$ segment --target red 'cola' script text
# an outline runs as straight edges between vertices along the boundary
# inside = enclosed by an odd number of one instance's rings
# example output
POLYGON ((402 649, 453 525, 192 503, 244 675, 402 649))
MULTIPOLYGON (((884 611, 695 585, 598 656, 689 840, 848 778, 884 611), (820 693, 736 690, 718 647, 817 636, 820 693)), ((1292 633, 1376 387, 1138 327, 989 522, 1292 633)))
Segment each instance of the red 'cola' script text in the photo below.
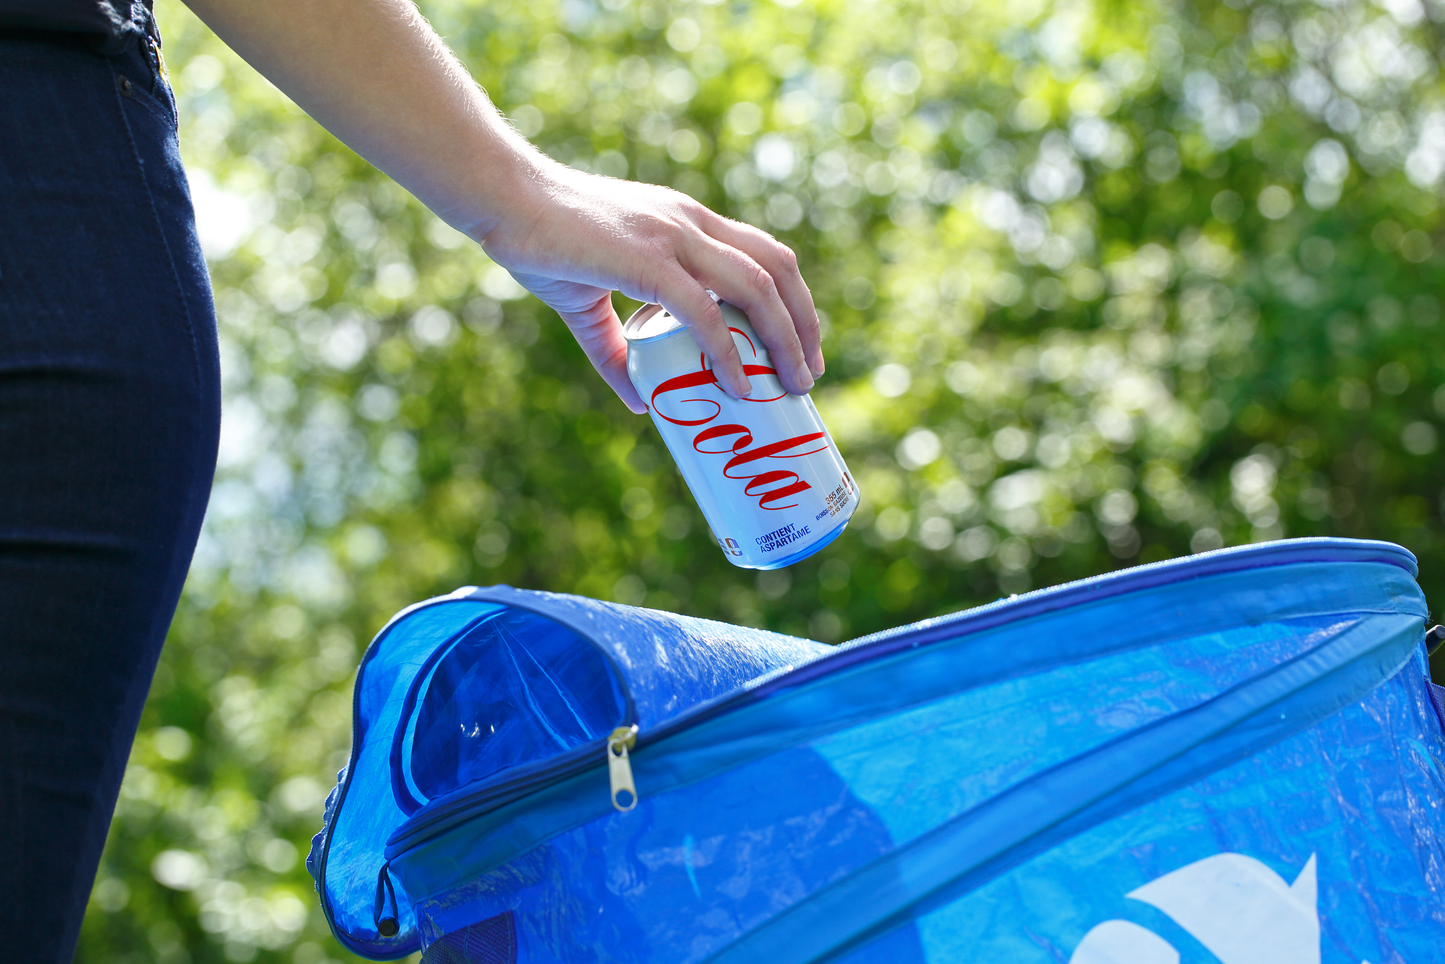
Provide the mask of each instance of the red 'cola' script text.
MULTIPOLYGON (((673 392, 717 384, 716 376, 707 366, 704 356, 700 369, 665 380, 653 391, 650 401, 655 413, 670 423, 684 427, 704 426, 692 440, 693 449, 703 454, 732 454, 721 470, 726 478, 743 481, 745 495, 757 499, 761 509, 778 510, 796 507, 798 503, 777 504, 813 487, 795 472, 766 465, 766 460, 798 458, 827 450, 826 434, 820 431, 756 445, 752 429, 741 423, 710 424, 721 414, 722 404, 711 398, 682 398, 677 404, 697 404, 711 408, 711 412, 702 418, 674 417, 659 409, 658 398, 673 392)), ((746 375, 777 375, 774 368, 756 364, 744 364, 746 375)), ((765 403, 781 399, 777 398, 745 400, 765 403)), ((752 343, 744 332, 732 327, 733 331, 752 343)), ((690 414, 699 414, 695 408, 690 414)))

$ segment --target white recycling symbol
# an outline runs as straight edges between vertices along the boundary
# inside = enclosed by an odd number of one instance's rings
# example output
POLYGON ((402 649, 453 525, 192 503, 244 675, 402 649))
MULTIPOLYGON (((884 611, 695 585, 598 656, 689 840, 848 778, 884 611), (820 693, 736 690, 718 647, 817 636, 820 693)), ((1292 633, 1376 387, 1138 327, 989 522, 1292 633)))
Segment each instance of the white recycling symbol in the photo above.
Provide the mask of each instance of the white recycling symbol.
MULTIPOLYGON (((1291 885, 1259 860, 1237 853, 1220 853, 1168 873, 1125 895, 1152 906, 1169 916, 1224 964, 1321 964, 1320 929, 1317 902, 1316 858, 1313 853, 1291 885)), ((1119 919, 1102 922, 1087 933, 1071 955, 1069 964, 1178 964, 1181 954, 1171 945, 1152 931, 1128 921, 1119 919)))

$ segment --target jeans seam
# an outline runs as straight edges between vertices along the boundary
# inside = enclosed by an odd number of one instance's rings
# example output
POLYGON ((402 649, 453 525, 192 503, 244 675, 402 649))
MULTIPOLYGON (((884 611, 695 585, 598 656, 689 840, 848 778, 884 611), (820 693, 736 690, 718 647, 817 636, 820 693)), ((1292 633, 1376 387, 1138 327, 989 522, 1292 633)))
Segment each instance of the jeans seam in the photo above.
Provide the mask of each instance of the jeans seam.
POLYGON ((164 109, 174 127, 179 130, 179 115, 178 104, 174 92, 161 69, 160 37, 158 30, 153 33, 149 29, 155 25, 152 21, 143 40, 145 59, 151 73, 151 86, 149 92, 153 100, 164 109))
MULTIPOLYGON (((205 381, 196 338, 194 313, 181 282, 171 241, 166 232, 156 204, 130 121, 121 98, 115 68, 111 65, 113 80, 111 87, 136 167, 152 218, 165 252, 175 294, 182 309, 192 351, 193 373, 197 390, 197 418, 205 418, 202 409, 205 381)), ((192 465, 190 484, 185 488, 189 498, 194 498, 197 469, 192 465)))

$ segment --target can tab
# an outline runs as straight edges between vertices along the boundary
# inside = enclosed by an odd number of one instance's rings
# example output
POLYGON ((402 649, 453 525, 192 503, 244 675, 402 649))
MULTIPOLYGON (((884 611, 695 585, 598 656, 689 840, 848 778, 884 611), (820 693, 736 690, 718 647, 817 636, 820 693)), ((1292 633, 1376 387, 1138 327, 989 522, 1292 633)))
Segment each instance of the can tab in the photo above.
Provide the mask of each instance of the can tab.
POLYGON ((637 796, 629 756, 629 749, 635 745, 639 729, 637 725, 615 728, 607 741, 607 751, 608 765, 612 804, 617 810, 624 812, 632 810, 636 806, 637 796))

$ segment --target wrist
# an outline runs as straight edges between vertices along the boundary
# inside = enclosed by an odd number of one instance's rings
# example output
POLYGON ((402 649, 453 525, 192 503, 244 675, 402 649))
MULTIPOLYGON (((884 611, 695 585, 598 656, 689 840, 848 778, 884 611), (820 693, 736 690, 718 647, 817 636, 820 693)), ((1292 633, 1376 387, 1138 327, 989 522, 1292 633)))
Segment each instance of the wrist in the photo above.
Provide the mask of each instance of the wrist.
POLYGON ((496 113, 494 125, 469 161, 466 181, 470 188, 449 213, 441 215, 456 228, 485 246, 489 238, 506 231, 520 220, 529 219, 538 208, 556 177, 554 169, 560 165, 524 139, 496 113))
POLYGON ((564 194, 566 175, 573 171, 518 138, 523 148, 501 160, 495 168, 480 165, 478 172, 485 184, 476 194, 475 214, 460 229, 494 255, 519 248, 533 234, 547 209, 555 206, 560 195, 564 194))

